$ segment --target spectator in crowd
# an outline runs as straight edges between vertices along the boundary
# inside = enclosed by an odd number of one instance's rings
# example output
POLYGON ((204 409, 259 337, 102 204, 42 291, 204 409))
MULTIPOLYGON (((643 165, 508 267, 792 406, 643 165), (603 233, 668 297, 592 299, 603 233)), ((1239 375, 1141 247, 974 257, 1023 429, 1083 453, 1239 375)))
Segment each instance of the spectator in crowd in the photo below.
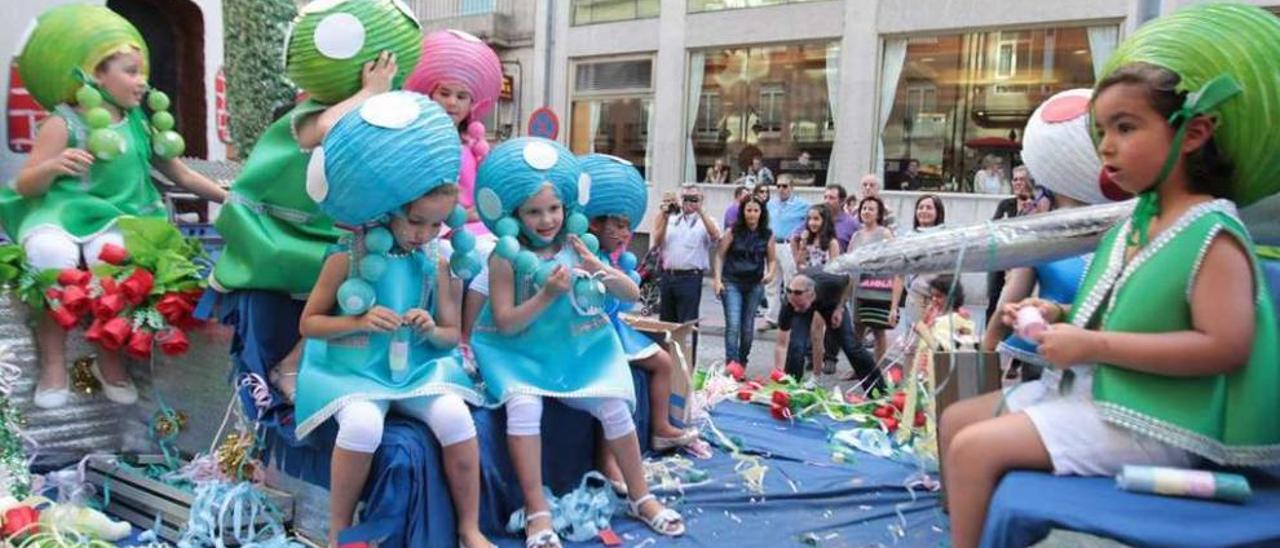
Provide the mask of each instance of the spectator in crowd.
POLYGON ((803 378, 806 357, 816 364, 822 361, 820 346, 814 341, 821 341, 824 336, 813 329, 834 331, 841 347, 854 369, 849 379, 860 379, 859 383, 867 393, 873 388, 881 385, 881 378, 875 360, 862 345, 861 338, 854 335, 852 317, 846 305, 853 285, 849 276, 828 274, 819 269, 810 269, 795 276, 787 286, 785 302, 781 309, 778 339, 775 346, 774 369, 783 369, 798 381, 803 378))
POLYGON ((764 185, 771 186, 775 184, 775 177, 772 171, 768 167, 764 165, 762 156, 758 154, 753 156, 746 175, 753 178, 757 185, 764 185))
POLYGON ((996 195, 1010 193, 1010 188, 1005 179, 1005 174, 1003 168, 1003 161, 1000 157, 990 153, 984 158, 983 168, 976 172, 974 178, 974 189, 976 193, 996 195))
POLYGON ((725 184, 729 182, 729 168, 723 158, 716 158, 713 165, 707 169, 704 182, 710 184, 725 184))
MULTIPOLYGON (((663 271, 660 286, 660 320, 669 322, 682 323, 699 319, 703 277, 710 267, 710 255, 713 247, 720 237, 720 230, 714 220, 702 207, 702 194, 695 183, 687 183, 681 186, 678 204, 674 194, 664 195, 654 227, 653 246, 661 250, 663 271)), ((695 331, 693 342, 695 354, 697 345, 697 335, 695 331)))
POLYGON ((825 204, 811 206, 808 211, 807 217, 798 234, 791 238, 792 254, 795 259, 797 272, 810 268, 823 266, 841 253, 839 242, 836 238, 832 220, 829 212, 825 204))
POLYGON ((853 234, 858 230, 859 226, 856 216, 848 213, 843 206, 848 196, 843 186, 833 183, 826 186, 824 192, 824 203, 832 219, 834 232, 839 244, 839 249, 842 254, 847 249, 848 243, 853 234))
MULTIPOLYGON (((906 326, 913 326, 916 321, 922 318, 929 302, 930 288, 930 283, 934 276, 926 274, 916 274, 908 277, 906 284, 907 289, 903 318, 906 326)), ((940 197, 934 194, 925 194, 918 198, 915 204, 912 232, 922 232, 936 229, 942 226, 945 221, 945 208, 940 197)))
MULTIPOLYGON (((1011 218, 1040 212, 1042 205, 1033 196, 1033 183, 1028 169, 1021 165, 1014 168, 1013 173, 1012 188, 1014 196, 1000 201, 992 218, 993 221, 1007 218, 1011 218)), ((1006 275, 1005 270, 987 272, 987 291, 988 303, 985 318, 991 318, 995 310, 1005 283, 1006 275)))
POLYGON ((899 176, 897 189, 901 190, 918 190, 923 186, 919 176, 920 162, 915 159, 908 159, 905 169, 899 176))
POLYGON ((771 191, 768 185, 760 184, 756 184, 753 188, 753 196, 758 200, 764 203, 768 204, 771 198, 771 191))
POLYGON ((779 179, 777 185, 777 196, 768 202, 770 226, 777 244, 778 259, 782 276, 767 286, 769 305, 765 330, 776 328, 781 305, 780 292, 795 273, 795 263, 789 243, 790 237, 804 224, 809 204, 793 194, 793 177, 789 174, 783 174, 779 179))
POLYGON ((744 199, 753 192, 751 187, 746 185, 739 185, 734 189, 733 202, 726 209, 723 218, 722 227, 726 228, 732 226, 738 217, 741 205, 744 199))
MULTIPOLYGON (((877 363, 882 359, 887 349, 887 337, 885 331, 894 327, 898 323, 899 302, 902 291, 902 279, 897 276, 882 277, 864 276, 859 280, 855 295, 857 310, 857 324, 855 328, 856 334, 861 341, 868 329, 872 332, 875 342, 875 356, 877 363)), ((894 233, 882 225, 885 214, 885 204, 877 197, 862 198, 860 205, 860 215, 861 227, 850 242, 850 249, 892 239, 894 233)))
POLYGON ((769 212, 765 203, 751 197, 742 203, 742 212, 720 241, 712 263, 713 290, 721 299, 725 320, 725 363, 736 362, 746 367, 753 341, 755 313, 766 286, 775 278, 778 267, 776 244, 769 226, 769 212))
MULTIPOLYGON (((878 176, 874 174, 867 174, 861 178, 859 184, 860 193, 858 204, 860 205, 862 199, 873 197, 883 200, 880 194, 882 185, 878 176)), ((895 215, 890 211, 886 210, 883 225, 893 231, 896 221, 895 215)), ((860 210, 856 207, 849 213, 860 220, 860 210)))

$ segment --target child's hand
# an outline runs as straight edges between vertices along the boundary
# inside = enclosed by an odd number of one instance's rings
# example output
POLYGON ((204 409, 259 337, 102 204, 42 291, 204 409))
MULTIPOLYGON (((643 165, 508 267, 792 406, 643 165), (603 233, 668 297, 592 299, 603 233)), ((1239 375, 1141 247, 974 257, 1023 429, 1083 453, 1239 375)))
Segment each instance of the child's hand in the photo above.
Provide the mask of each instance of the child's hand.
POLYGON ((1070 324, 1058 323, 1050 325, 1034 340, 1039 344, 1038 351, 1044 358, 1058 368, 1065 368, 1073 365, 1092 362, 1097 354, 1098 338, 1098 332, 1087 330, 1070 324))
POLYGON ((567 293, 570 289, 570 285, 571 277, 569 271, 563 265, 555 266, 555 270, 548 279, 546 284, 543 289, 554 297, 567 293))
POLYGON ((383 306, 375 306, 359 318, 358 322, 361 330, 371 332, 389 332, 399 327, 402 323, 401 317, 393 311, 383 306))
POLYGON ((419 308, 412 308, 404 315, 404 323, 408 324, 414 327, 423 334, 431 333, 437 326, 429 312, 419 308))
POLYGON ((1016 322, 1017 311, 1025 306, 1033 306, 1038 309, 1047 324, 1052 324, 1061 322, 1066 319, 1061 317, 1062 307, 1051 301, 1038 298, 1028 298, 1015 303, 1008 303, 1002 306, 1000 310, 1000 317, 1001 321, 1004 325, 1012 328, 1016 322))
POLYGON ((394 54, 387 51, 382 51, 376 60, 365 63, 362 73, 362 84, 364 89, 374 94, 390 91, 392 80, 397 72, 397 67, 394 54))
POLYGON ((596 272, 605 268, 605 266, 594 253, 591 252, 577 235, 570 235, 568 239, 581 260, 581 268, 589 273, 596 272))
POLYGON ((85 150, 76 148, 66 148, 58 155, 45 161, 46 167, 58 175, 63 175, 72 176, 84 174, 95 161, 94 156, 89 152, 85 150))

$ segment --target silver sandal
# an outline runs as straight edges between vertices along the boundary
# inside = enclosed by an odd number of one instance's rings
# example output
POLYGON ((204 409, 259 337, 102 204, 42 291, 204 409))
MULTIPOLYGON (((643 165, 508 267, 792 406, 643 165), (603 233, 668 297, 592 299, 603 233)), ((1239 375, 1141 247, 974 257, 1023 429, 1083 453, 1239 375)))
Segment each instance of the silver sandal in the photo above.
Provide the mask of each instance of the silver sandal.
POLYGON ((682 536, 685 532, 685 527, 682 516, 674 510, 665 507, 650 518, 645 518, 640 511, 640 507, 649 500, 657 501, 655 495, 651 493, 633 501, 628 499, 629 515, 643 522, 653 531, 665 536, 675 537, 682 536), (670 528, 673 524, 677 526, 674 530, 670 528))
MULTIPOLYGON (((554 525, 526 536, 525 544, 526 548, 561 548, 562 544, 560 539, 554 530, 554 525)), ((544 510, 527 515, 525 519, 526 527, 535 519, 546 517, 550 522, 552 516, 550 511, 544 510)))

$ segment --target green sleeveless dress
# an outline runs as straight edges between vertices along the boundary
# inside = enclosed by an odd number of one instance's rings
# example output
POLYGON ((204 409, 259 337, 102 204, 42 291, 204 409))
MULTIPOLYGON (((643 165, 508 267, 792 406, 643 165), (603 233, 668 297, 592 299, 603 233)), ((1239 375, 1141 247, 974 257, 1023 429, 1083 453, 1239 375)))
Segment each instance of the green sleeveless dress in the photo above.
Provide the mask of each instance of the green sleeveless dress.
MULTIPOLYGON (((52 228, 62 231, 76 242, 84 242, 113 227, 119 218, 128 216, 165 218, 166 210, 160 196, 150 177, 151 142, 150 129, 141 108, 133 108, 111 127, 123 136, 126 144, 125 152, 111 161, 96 160, 84 176, 57 176, 44 195, 27 198, 18 193, 11 184, 0 188, 0 222, 12 240, 21 243, 37 229, 52 228)), ((56 107, 52 115, 63 119, 68 125, 68 148, 78 148, 87 143, 88 126, 72 107, 64 104, 56 107)))
POLYGON ((306 171, 312 153, 299 148, 294 126, 302 117, 323 111, 327 106, 308 100, 295 108, 270 126, 255 145, 242 172, 232 186, 228 201, 221 210, 215 226, 226 244, 211 277, 211 285, 222 291, 253 289, 285 292, 303 298, 316 283, 327 249, 338 242, 342 234, 306 193, 306 171))
POLYGON ((1131 221, 1113 228, 1103 238, 1076 297, 1070 320, 1076 326, 1115 332, 1155 333, 1193 330, 1190 301, 1193 284, 1210 242, 1220 233, 1234 236, 1248 251, 1253 264, 1255 329, 1252 350, 1247 364, 1230 373, 1195 377, 1176 377, 1147 373, 1107 364, 1098 364, 1093 375, 1093 395, 1104 421, 1157 439, 1221 464, 1248 466, 1280 463, 1280 398, 1275 397, 1280 385, 1280 346, 1276 314, 1251 240, 1230 200, 1217 200, 1195 206, 1126 263, 1124 257, 1131 221))

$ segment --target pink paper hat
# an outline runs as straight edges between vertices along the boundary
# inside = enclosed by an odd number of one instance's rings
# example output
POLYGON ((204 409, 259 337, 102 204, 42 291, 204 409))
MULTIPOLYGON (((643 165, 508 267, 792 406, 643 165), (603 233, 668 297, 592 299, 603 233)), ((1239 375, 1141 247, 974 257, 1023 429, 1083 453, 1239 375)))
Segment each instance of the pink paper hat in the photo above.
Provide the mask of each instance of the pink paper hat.
POLYGON ((439 85, 446 82, 459 82, 469 90, 474 99, 470 119, 478 122, 493 108, 501 91, 502 73, 500 62, 495 52, 480 39, 466 32, 455 30, 441 30, 426 35, 423 40, 421 59, 404 84, 405 89, 428 95, 439 85))

